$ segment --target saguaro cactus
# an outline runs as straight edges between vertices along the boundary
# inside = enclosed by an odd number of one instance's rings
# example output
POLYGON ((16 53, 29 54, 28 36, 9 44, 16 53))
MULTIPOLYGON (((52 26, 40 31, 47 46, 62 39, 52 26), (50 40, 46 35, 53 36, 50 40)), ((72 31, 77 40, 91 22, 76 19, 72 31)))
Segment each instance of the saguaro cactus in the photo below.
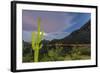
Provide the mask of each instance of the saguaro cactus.
POLYGON ((39 52, 39 51, 42 47, 42 43, 41 42, 43 38, 43 33, 44 35, 43 31, 40 31, 40 26, 41 20, 42 19, 38 18, 38 23, 37 34, 36 32, 32 32, 32 48, 34 51, 34 62, 38 62, 39 52))

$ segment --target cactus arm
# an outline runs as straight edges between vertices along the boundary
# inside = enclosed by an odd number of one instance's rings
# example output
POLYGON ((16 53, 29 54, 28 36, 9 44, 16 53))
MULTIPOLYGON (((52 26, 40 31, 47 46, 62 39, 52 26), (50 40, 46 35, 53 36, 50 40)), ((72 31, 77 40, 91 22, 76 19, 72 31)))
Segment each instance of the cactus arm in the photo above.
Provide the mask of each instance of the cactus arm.
POLYGON ((38 36, 37 42, 38 40, 38 44, 39 44, 41 40, 40 39, 40 24, 41 20, 38 16, 38 29, 37 32, 38 30, 37 38, 38 36))
POLYGON ((40 50, 42 48, 42 44, 40 44, 39 47, 40 50))
POLYGON ((35 38, 34 40, 35 36, 34 38, 35 34, 36 33, 32 32, 32 47, 33 51, 35 48, 35 38))

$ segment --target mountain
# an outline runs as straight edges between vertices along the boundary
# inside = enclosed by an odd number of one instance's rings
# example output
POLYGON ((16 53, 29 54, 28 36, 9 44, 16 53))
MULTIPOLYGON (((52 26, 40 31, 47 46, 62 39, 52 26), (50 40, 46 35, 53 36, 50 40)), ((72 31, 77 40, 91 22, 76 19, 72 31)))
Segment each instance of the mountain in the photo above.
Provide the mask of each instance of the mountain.
POLYGON ((50 43, 61 43, 66 44, 64 43, 71 44, 77 44, 75 43, 84 44, 89 44, 91 40, 91 28, 89 27, 91 27, 90 23, 91 25, 90 21, 91 23, 90 19, 86 24, 84 24, 81 28, 74 31, 68 36, 65 37, 65 38, 58 40, 56 39, 51 41, 50 43))
POLYGON ((64 38, 65 39, 61 39, 65 42, 63 43, 81 43, 79 44, 83 43, 87 44, 85 43, 90 43, 91 38, 91 34, 90 21, 89 21, 79 29, 75 31, 72 32, 69 36, 64 38))
MULTIPOLYGON (((44 43, 48 43, 52 44, 56 43, 60 43, 67 44, 65 43, 70 44, 77 44, 75 43, 84 44, 88 44, 92 42, 90 42, 91 40, 91 22, 90 24, 91 21, 90 20, 80 28, 76 30, 71 33, 63 32, 59 32, 49 33, 45 33, 44 38, 42 41, 44 43)), ((31 42, 31 32, 25 31, 23 31, 23 40, 26 42, 31 42)))

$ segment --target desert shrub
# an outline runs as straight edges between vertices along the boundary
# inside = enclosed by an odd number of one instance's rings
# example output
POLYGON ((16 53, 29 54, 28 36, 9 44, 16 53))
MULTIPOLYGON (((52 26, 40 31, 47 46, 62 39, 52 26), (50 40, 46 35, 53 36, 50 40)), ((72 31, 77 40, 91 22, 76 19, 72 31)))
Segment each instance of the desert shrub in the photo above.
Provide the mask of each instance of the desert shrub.
POLYGON ((90 56, 91 54, 91 49, 89 48, 80 48, 81 54, 82 55, 86 55, 90 56))
POLYGON ((32 54, 28 54, 25 56, 23 56, 23 62, 33 62, 33 58, 32 54))
POLYGON ((71 53, 66 55, 69 56, 70 56, 72 60, 76 60, 85 59, 86 57, 86 59, 90 57, 90 52, 91 54, 90 48, 82 47, 73 47, 71 52, 69 52, 71 53))
POLYGON ((61 54, 61 52, 63 48, 61 47, 57 47, 56 45, 56 48, 53 48, 49 50, 48 51, 46 54, 44 54, 40 61, 59 61, 64 60, 64 58, 61 54))

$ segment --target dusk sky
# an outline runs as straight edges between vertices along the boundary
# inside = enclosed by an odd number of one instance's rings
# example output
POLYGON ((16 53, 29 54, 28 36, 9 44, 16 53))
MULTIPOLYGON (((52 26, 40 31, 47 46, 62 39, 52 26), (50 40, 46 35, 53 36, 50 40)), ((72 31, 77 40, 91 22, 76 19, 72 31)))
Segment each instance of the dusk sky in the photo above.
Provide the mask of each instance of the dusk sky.
POLYGON ((88 21, 90 20, 91 16, 91 14, 89 13, 83 13, 67 12, 57 12, 51 11, 53 12, 49 11, 41 11, 27 10, 23 10, 22 13, 22 19, 23 35, 23 39, 25 40, 29 40, 30 37, 31 39, 30 35, 31 37, 31 32, 34 31, 38 30, 37 29, 37 20, 39 16, 41 19, 41 27, 43 30, 43 31, 48 35, 44 37, 49 40, 50 40, 54 39, 59 38, 59 39, 64 37, 68 35, 73 31, 80 28, 81 27, 88 21))

